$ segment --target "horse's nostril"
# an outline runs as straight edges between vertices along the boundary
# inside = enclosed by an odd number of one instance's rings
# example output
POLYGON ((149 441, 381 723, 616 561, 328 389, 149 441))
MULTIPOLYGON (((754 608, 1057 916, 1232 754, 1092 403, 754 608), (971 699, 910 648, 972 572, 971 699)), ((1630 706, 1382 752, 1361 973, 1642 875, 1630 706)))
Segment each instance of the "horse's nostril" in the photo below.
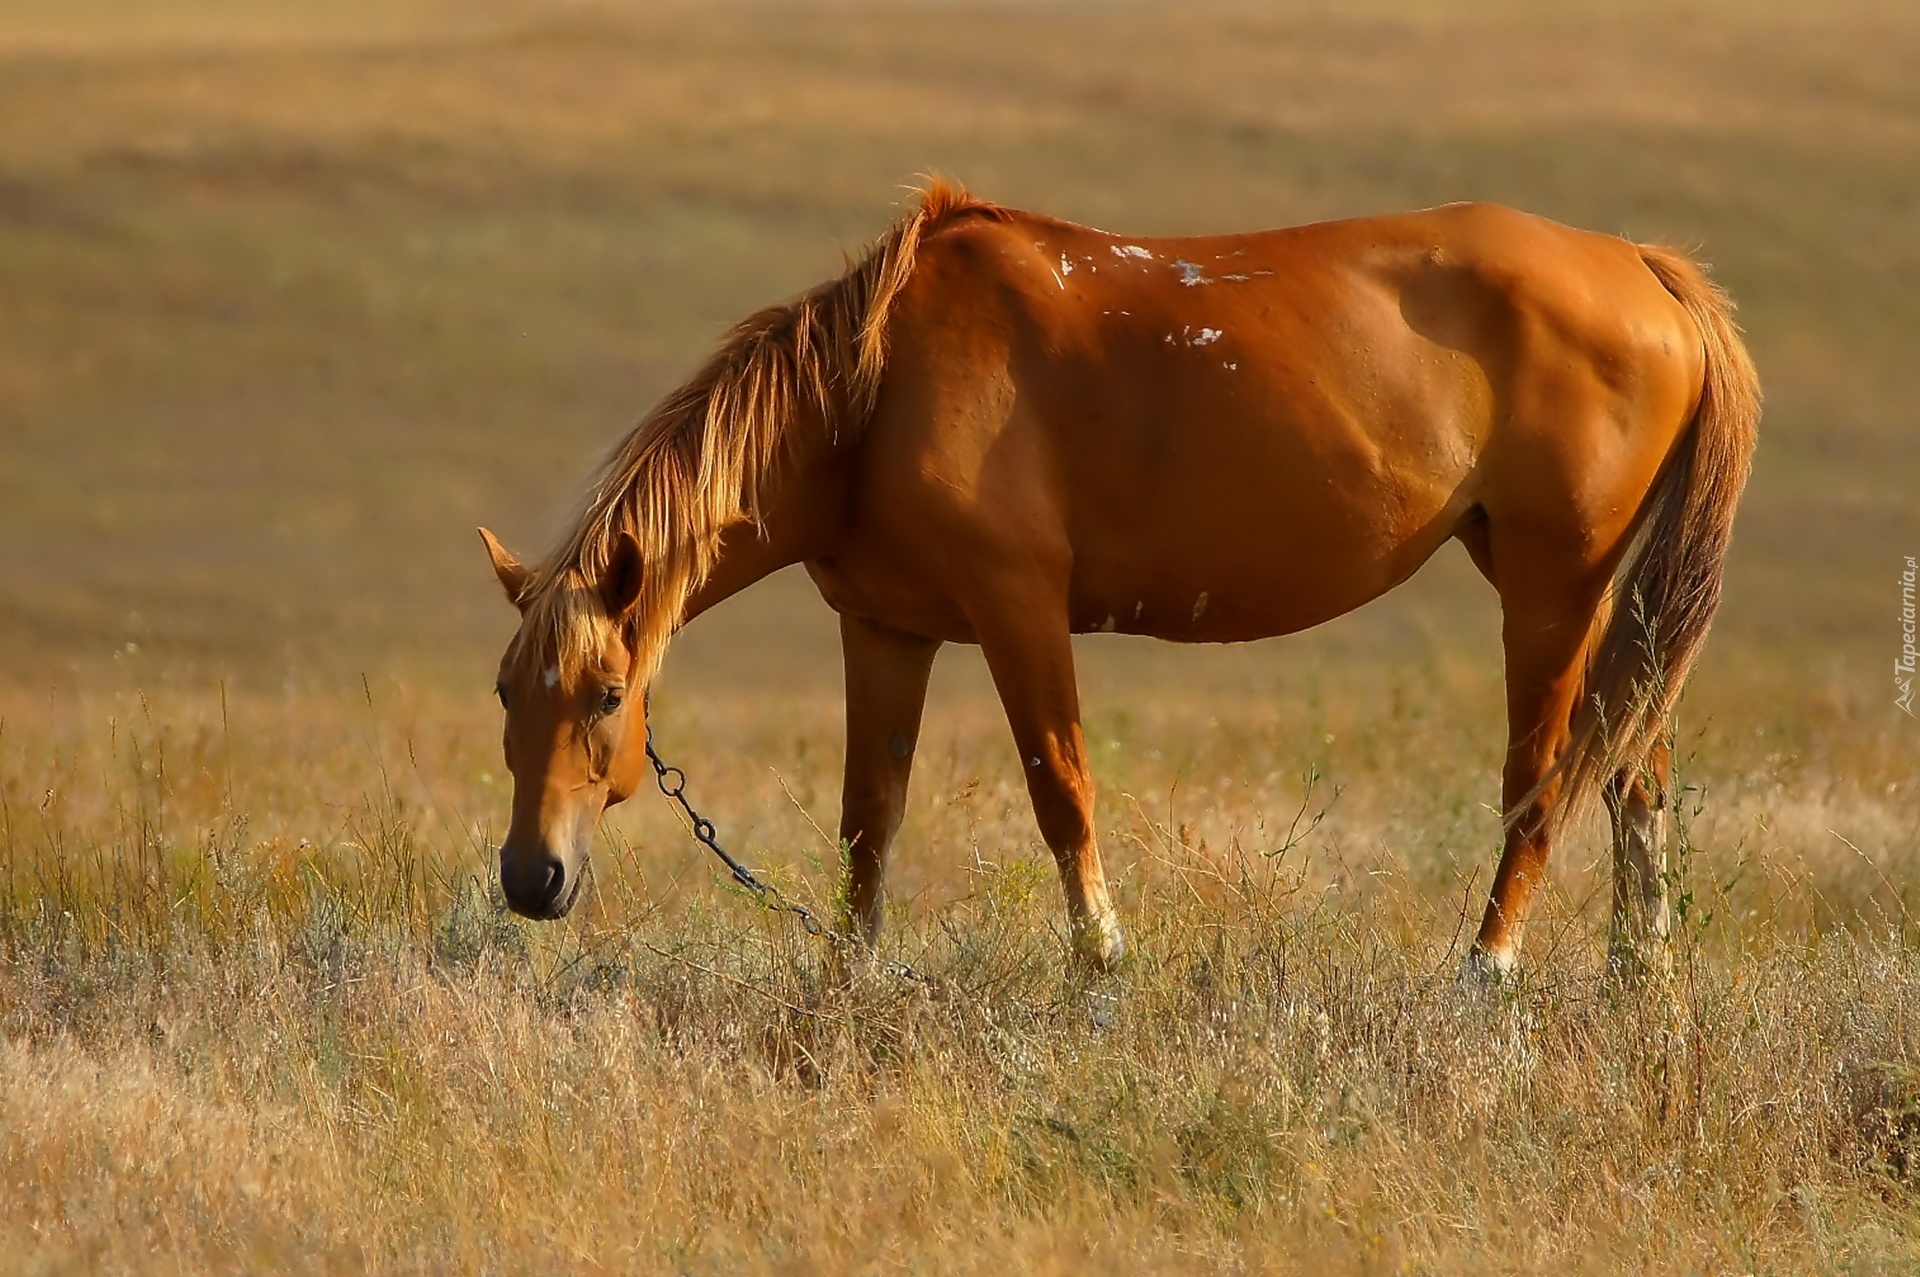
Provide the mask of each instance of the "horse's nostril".
POLYGON ((549 853, 525 859, 512 858, 502 852, 500 870, 502 890, 510 909, 527 917, 546 918, 554 916, 555 907, 564 893, 566 874, 564 862, 558 857, 549 853))

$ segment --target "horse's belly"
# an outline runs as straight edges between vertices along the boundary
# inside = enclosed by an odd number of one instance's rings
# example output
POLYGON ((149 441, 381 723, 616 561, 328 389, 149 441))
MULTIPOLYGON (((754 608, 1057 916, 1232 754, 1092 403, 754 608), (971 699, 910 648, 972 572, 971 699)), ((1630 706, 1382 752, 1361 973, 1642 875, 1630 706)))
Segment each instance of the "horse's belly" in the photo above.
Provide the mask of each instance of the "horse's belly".
POLYGON ((1283 464, 1256 447, 1228 462, 1196 466, 1189 473, 1175 466, 1107 490, 1085 492, 1073 528, 1072 621, 1077 630, 1109 630, 1181 641, 1221 642, 1249 640, 1303 630, 1359 607, 1405 580, 1450 537, 1469 500, 1458 476, 1422 466, 1363 465, 1288 457, 1283 464))
POLYGON ((1175 641, 1238 642, 1301 631, 1353 610, 1398 585, 1445 540, 1440 538, 1411 552, 1383 558, 1349 554, 1279 541, 1209 549, 1185 556, 1089 556, 1091 561, 1075 572, 1071 606, 1072 625, 1077 632, 1102 631, 1146 635, 1175 641))

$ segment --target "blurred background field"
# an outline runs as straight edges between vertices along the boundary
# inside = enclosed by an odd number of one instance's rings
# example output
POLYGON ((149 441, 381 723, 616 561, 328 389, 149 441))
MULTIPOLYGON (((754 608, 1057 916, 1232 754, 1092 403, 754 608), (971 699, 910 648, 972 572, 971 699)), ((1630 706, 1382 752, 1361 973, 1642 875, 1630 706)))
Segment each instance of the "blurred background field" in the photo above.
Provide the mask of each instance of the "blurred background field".
MULTIPOLYGON (((179 1267, 499 1265, 895 1265, 944 1245, 952 1267, 1264 1265, 1311 1252, 1327 1267, 1867 1268, 1912 1260, 1913 1105, 1918 725, 1893 707, 1903 558, 1920 552, 1920 13, 1896 3, 712 3, 0 0, 0 954, 0 1229, 53 1269, 128 1265, 170 1235, 179 1267), (1479 197, 1702 254, 1736 298, 1769 398, 1719 625, 1685 709, 1692 913, 1684 1031, 1596 992, 1607 885, 1597 829, 1568 850, 1527 954, 1538 974, 1496 1028, 1458 1021, 1450 974, 1492 868, 1501 726, 1496 611, 1456 547, 1396 595, 1311 634, 1238 648, 1178 649, 1100 635, 1079 648, 1107 854, 1142 947, 1130 984, 1089 989, 1058 975, 1058 896, 975 652, 944 652, 894 881, 896 946, 969 992, 928 1013, 883 990, 819 1019, 816 960, 722 889, 662 805, 642 798, 612 822, 590 906, 558 928, 502 920, 483 886, 506 812, 490 683, 511 623, 472 531, 484 521, 525 555, 545 549, 594 461, 741 314, 825 278, 883 226, 920 172, 951 174, 987 197, 1139 234, 1226 231, 1479 197), (829 1244, 755 1228, 792 1212, 817 1214, 829 1244), (1122 999, 1119 1034, 1090 1037, 1086 997, 1122 999), (859 1175, 813 1155, 850 1122, 859 1175), (212 1188, 187 1184, 192 1149, 217 1148, 212 1188), (856 1240, 893 1228, 920 1239, 885 1257, 856 1240), (1472 1202, 1448 1199, 1457 1165, 1486 1177, 1472 1202), (1022 1134, 996 1145, 966 1107, 1022 1134), (611 1051, 669 1078, 656 1093, 611 1051), (1261 964, 1292 952, 1294 985, 1261 964)), ((689 628, 655 695, 662 741, 743 852, 816 903, 833 894, 840 672, 833 620, 801 575, 786 573, 689 628)))
MULTIPOLYGON (((1708 684, 1785 651, 1800 682, 1884 704, 1894 580, 1916 525, 1905 500, 1917 472, 1920 177, 1920 27, 1898 6, 1606 6, 576 5, 19 4, 0 17, 0 537, 0 626, 10 676, 27 682, 134 643, 167 671, 345 674, 480 668, 505 626, 470 530, 488 520, 519 547, 543 547, 593 460, 743 312, 820 280, 885 224, 916 172, 948 172, 994 199, 1145 234, 1226 230, 1476 198, 1504 200, 1575 224, 1698 249, 1736 295, 1769 392, 1766 432, 1708 684)), ((1342 630, 1353 637, 1427 616, 1454 635, 1458 571, 1438 588, 1342 630)), ((795 597, 804 587, 744 602, 730 640, 791 611, 830 633, 795 597)))

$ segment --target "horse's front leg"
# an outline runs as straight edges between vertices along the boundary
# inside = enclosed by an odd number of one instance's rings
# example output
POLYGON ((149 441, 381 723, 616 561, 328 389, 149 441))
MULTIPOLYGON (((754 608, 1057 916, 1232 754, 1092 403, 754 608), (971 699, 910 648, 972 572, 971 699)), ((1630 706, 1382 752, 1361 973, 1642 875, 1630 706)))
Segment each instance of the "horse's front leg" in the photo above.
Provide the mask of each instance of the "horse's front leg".
POLYGON ((843 614, 841 624, 845 670, 846 751, 840 837, 850 862, 843 928, 871 943, 878 937, 884 909, 883 880, 888 852, 904 815, 912 763, 932 664, 941 643, 843 614))
POLYGON ((1042 837, 1055 856, 1065 890, 1075 951, 1098 970, 1110 970, 1124 958, 1126 946, 1110 896, 1095 836, 1094 789, 1081 726, 1070 634, 1063 611, 1028 603, 974 611, 970 618, 1006 712, 1042 837))

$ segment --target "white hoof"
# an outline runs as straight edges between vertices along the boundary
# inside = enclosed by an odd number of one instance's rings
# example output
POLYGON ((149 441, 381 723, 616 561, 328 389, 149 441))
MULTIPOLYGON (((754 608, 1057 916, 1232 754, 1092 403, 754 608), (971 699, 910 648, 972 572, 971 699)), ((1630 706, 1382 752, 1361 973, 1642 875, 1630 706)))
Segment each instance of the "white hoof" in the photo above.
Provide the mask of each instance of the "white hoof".
POLYGON ((1076 929, 1075 948, 1079 957, 1095 970, 1103 973, 1115 970, 1126 959, 1127 947, 1123 932, 1114 913, 1108 910, 1088 919, 1076 929))
POLYGON ((1463 962, 1458 983, 1463 988, 1477 991, 1490 989, 1502 985, 1511 975, 1516 964, 1512 954, 1484 950, 1474 947, 1463 962))

